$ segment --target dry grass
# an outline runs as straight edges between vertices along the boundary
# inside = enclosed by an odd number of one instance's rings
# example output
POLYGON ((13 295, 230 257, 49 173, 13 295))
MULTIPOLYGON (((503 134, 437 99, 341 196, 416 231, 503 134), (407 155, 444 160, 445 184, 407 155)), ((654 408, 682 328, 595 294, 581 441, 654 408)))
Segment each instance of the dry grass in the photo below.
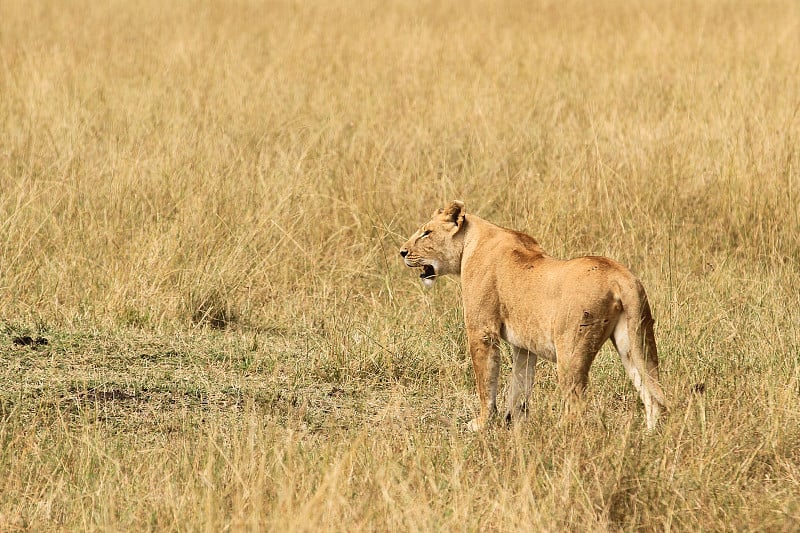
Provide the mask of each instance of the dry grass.
POLYGON ((523 2, 248 2, 5 2, 0 27, 0 530, 549 530, 792 531, 800 521, 800 151, 800 8, 796 2, 677 1, 523 2), (610 351, 598 358, 584 420, 562 423, 552 367, 541 365, 530 422, 519 428, 468 435, 462 429, 477 407, 461 324, 457 282, 424 293, 396 256, 398 245, 435 207, 455 197, 485 218, 531 232, 553 255, 605 254, 630 265, 650 289, 672 413, 655 436, 643 433, 642 409, 610 351))

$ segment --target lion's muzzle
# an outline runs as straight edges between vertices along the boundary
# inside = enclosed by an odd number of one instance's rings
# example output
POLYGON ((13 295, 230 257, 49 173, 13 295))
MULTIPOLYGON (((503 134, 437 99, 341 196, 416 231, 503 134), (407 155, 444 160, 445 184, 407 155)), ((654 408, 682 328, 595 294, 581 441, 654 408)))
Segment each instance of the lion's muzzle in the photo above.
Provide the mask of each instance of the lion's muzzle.
POLYGON ((404 260, 405 265, 410 268, 421 268, 422 271, 419 276, 421 280, 426 287, 429 287, 433 284, 437 277, 436 269, 433 265, 420 262, 416 257, 409 257, 409 251, 407 248, 403 248, 399 251, 401 256, 404 260))

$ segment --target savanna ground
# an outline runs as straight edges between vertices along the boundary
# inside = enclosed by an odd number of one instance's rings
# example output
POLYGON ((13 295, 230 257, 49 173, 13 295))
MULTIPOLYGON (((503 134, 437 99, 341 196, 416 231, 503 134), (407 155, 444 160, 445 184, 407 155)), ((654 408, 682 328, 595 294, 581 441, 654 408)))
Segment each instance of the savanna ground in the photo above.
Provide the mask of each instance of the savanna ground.
POLYGON ((795 2, 678 1, 445 2, 2 1, 0 21, 0 530, 242 530, 795 531, 800 520, 800 6, 795 2), (552 365, 540 363, 530 418, 511 431, 498 425, 474 436, 463 429, 477 408, 455 280, 426 292, 397 256, 399 245, 433 209, 454 198, 464 199, 470 212, 533 234, 552 255, 603 254, 629 265, 645 281, 656 316, 663 382, 673 410, 654 434, 644 432, 643 410, 613 351, 606 347, 595 362, 584 417, 564 422, 552 365))

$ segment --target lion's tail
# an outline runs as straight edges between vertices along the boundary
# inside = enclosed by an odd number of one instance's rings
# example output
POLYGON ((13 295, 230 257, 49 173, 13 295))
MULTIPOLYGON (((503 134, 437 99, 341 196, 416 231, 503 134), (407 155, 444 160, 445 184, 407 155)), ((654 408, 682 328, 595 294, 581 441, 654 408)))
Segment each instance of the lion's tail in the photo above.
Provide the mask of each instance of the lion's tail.
POLYGON ((637 279, 631 288, 621 293, 623 311, 613 333, 613 339, 627 373, 638 391, 645 407, 648 429, 653 429, 662 411, 667 409, 667 403, 659 381, 658 356, 654 333, 654 321, 645 291, 641 283, 637 279))

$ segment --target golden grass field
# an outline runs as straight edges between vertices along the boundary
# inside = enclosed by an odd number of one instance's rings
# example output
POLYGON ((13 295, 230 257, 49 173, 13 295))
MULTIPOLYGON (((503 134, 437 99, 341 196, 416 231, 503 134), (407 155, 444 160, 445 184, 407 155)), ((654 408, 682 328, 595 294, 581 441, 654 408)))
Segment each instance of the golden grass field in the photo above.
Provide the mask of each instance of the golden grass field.
POLYGON ((790 531, 800 525, 800 3, 787 1, 436 1, 36 1, 4 0, 0 6, 0 531, 790 531), (645 432, 643 409, 613 350, 606 346, 596 360, 583 417, 563 421, 553 365, 540 362, 529 420, 509 430, 498 424, 477 435, 463 429, 478 407, 463 330, 458 281, 447 281, 426 292, 399 259, 398 247, 434 209, 457 197, 483 218, 530 233, 555 257, 604 254, 625 263, 645 282, 654 309, 664 387, 673 408, 655 433, 645 432))

